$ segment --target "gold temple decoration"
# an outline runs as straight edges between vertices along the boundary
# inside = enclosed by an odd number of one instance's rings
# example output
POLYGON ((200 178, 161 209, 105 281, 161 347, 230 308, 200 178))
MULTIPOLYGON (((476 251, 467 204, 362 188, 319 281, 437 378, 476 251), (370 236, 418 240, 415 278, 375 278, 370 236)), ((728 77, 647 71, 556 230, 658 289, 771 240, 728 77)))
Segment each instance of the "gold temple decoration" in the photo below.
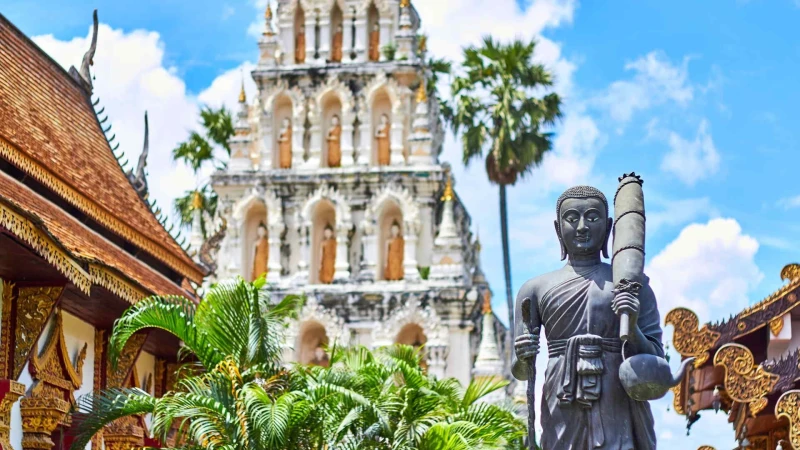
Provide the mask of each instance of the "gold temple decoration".
POLYGON ((796 280, 800 278, 800 264, 793 263, 787 265, 783 267, 780 273, 781 279, 785 281, 792 281, 796 280))
POLYGON ((714 447, 706 445, 704 445, 700 447, 699 446, 697 450, 717 450, 714 447))
POLYGON ((160 358, 156 358, 155 362, 154 375, 154 386, 153 395, 158 398, 162 397, 165 392, 166 360, 160 358))
POLYGON ((491 299, 491 292, 487 289, 484 294, 484 296, 482 308, 482 313, 485 314, 491 314, 492 312, 491 299))
POLYGON ((411 1, 409 0, 401 0, 400 5, 401 8, 406 8, 410 7, 411 3, 411 1))
MULTIPOLYGON (((104 388, 104 362, 106 358, 105 355, 105 337, 106 331, 98 328, 95 329, 94 348, 93 386, 93 390, 95 394, 101 392, 104 388)), ((103 430, 101 428, 92 438, 92 449, 101 449, 102 447, 103 430)))
POLYGON ((59 425, 67 427, 70 425, 70 417, 67 413, 75 403, 74 393, 82 384, 81 374, 87 351, 88 344, 84 344, 73 365, 69 357, 64 337, 62 313, 58 311, 56 315, 55 324, 44 349, 39 356, 36 351, 32 353, 29 366, 34 383, 29 395, 20 401, 23 433, 22 445, 23 450, 34 449, 40 450, 51 449, 54 444, 50 435, 59 425))
MULTIPOLYGON (((145 425, 142 416, 136 415, 121 418, 104 427, 103 432, 103 439, 106 450, 129 450, 135 448, 139 448, 144 445, 145 425)), ((136 388, 140 388, 138 380, 138 373, 134 364, 122 384, 115 387, 136 388)))
POLYGON ((452 177, 449 171, 447 171, 446 176, 446 182, 444 192, 441 198, 442 201, 452 201, 455 197, 452 185, 452 177))
POLYGON ((242 74, 242 78, 241 87, 238 99, 239 103, 246 103, 246 95, 244 87, 244 77, 242 74))
POLYGON ((767 396, 779 381, 780 376, 766 371, 763 366, 755 364, 754 357, 748 348, 739 344, 728 343, 722 346, 716 353, 714 357, 714 367, 723 366, 725 371, 724 386, 727 394, 736 402, 749 404, 750 414, 754 417, 767 406, 767 396))
MULTIPOLYGON (((202 279, 202 275, 197 269, 168 251, 158 243, 142 234, 132 226, 110 214, 103 208, 72 187, 55 176, 51 172, 25 153, 19 150, 0 136, 0 155, 66 200, 71 204, 107 228, 151 254, 177 271, 195 281, 202 279)), ((18 234, 15 229, 7 227, 6 208, 2 207, 0 211, 0 224, 24 240, 41 254, 40 248, 29 242, 27 237, 18 234)), ((53 256, 41 255, 63 272, 69 262, 58 264, 51 260, 53 256)), ((83 290, 88 294, 89 286, 75 281, 68 272, 64 274, 79 287, 87 287, 83 290)), ((27 235, 37 235, 28 230, 27 235)))
POLYGON ((426 102, 428 98, 427 96, 427 92, 426 83, 424 79, 424 77, 421 81, 417 91, 416 100, 417 103, 422 103, 426 102))
POLYGON ((2 324, 0 330, 0 379, 11 379, 10 373, 12 349, 11 343, 13 294, 14 284, 3 279, 2 288, 2 316, 0 319, 2 324))
POLYGON ((666 315, 665 320, 665 324, 671 324, 674 328, 673 344, 676 351, 684 357, 696 357, 694 367, 701 367, 710 357, 709 350, 712 349, 720 337, 720 332, 708 330, 708 324, 699 329, 699 320, 694 312, 686 308, 675 308, 666 315))
POLYGON ((268 0, 264 16, 265 20, 266 29, 262 34, 265 36, 274 36, 275 34, 272 25, 273 13, 270 2, 268 0))
POLYGON ((192 202, 192 209, 195 210, 202 209, 203 205, 203 199, 202 195, 199 191, 195 191, 193 195, 192 202))
POLYGON ((148 296, 148 294, 120 276, 116 274, 111 270, 105 267, 93 264, 89 266, 89 271, 94 284, 105 288, 114 294, 132 304, 136 303, 140 300, 148 296))
POLYGON ((783 280, 789 282, 778 290, 759 302, 747 308, 740 314, 740 318, 746 317, 766 309, 771 305, 786 296, 789 301, 793 303, 797 301, 796 295, 793 291, 800 286, 800 265, 796 264, 787 264, 781 271, 780 275, 783 280))
POLYGON ((775 406, 775 414, 776 418, 785 418, 789 420, 789 434, 787 439, 791 444, 793 449, 800 449, 800 390, 792 390, 782 394, 775 406))
POLYGON ((0 448, 7 450, 14 450, 10 443, 10 417, 12 406, 25 392, 25 385, 13 380, 0 380, 0 448))
POLYGON ((106 388, 113 388, 124 387, 126 382, 135 366, 136 361, 148 336, 146 333, 138 333, 130 337, 130 338, 121 352, 114 368, 111 361, 106 361, 106 388))
POLYGON ((35 345, 63 291, 63 287, 22 287, 17 289, 17 294, 15 299, 16 323, 14 327, 13 362, 12 379, 18 379, 29 357, 33 360, 36 356, 35 345))
POLYGON ((427 50, 427 39, 428 39, 426 35, 423 35, 419 37, 418 45, 418 49, 420 53, 425 53, 427 50))
POLYGON ((686 413, 682 399, 682 388, 684 381, 683 381, 672 388, 671 389, 674 395, 673 402, 673 407, 676 413, 680 415, 685 415, 686 413))
POLYGON ((784 326, 783 316, 781 316, 773 319, 769 322, 769 326, 770 330, 775 337, 779 336, 784 326))

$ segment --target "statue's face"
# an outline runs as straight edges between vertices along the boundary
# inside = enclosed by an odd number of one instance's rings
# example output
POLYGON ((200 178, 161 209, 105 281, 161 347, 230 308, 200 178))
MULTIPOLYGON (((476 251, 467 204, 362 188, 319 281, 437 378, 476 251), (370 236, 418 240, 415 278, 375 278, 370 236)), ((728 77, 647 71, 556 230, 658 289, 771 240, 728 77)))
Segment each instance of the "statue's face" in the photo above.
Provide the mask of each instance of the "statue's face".
POLYGON ((284 118, 282 123, 284 128, 288 128, 288 127, 290 124, 290 120, 288 118, 284 118))
POLYGON ((381 115, 381 120, 380 118, 381 124, 385 125, 388 121, 388 116, 386 114, 382 114, 384 115, 381 115))
POLYGON ((604 204, 600 199, 594 198, 571 198, 564 200, 561 206, 561 216, 559 220, 562 240, 568 255, 573 256, 593 255, 600 252, 605 241, 608 223, 608 213, 604 204))
POLYGON ((338 126, 339 124, 339 117, 335 115, 334 115, 331 120, 333 126, 338 126))
POLYGON ((330 239, 332 236, 333 232, 331 228, 325 228, 324 233, 325 240, 326 239, 330 239))
POLYGON ((267 235, 267 231, 265 227, 261 226, 259 226, 257 232, 259 237, 262 238, 266 236, 267 235))
POLYGON ((392 237, 396 237, 399 235, 400 231, 399 226, 397 225, 392 225, 391 229, 391 233, 392 237))

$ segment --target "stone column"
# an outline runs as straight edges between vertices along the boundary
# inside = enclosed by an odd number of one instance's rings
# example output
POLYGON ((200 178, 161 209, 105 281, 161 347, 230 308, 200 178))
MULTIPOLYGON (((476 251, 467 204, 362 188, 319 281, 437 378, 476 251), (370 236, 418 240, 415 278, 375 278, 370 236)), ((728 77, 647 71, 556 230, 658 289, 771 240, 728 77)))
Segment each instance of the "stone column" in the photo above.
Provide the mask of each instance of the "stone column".
POLYGON ((391 126, 390 147, 391 156, 390 159, 390 165, 394 166, 405 165, 405 159, 403 153, 404 148, 403 145, 403 137, 404 125, 403 127, 404 116, 395 111, 393 115, 391 126))
POLYGON ((355 27, 356 35, 355 44, 356 62, 363 62, 367 61, 367 52, 368 48, 367 33, 367 26, 368 22, 366 12, 356 16, 355 23, 355 27))
POLYGON ((352 227, 352 224, 344 224, 337 227, 336 233, 337 245, 334 280, 349 280, 350 276, 349 265, 349 232, 352 227))
POLYGON ((322 118, 320 115, 322 111, 315 111, 312 106, 312 110, 309 113, 310 131, 309 158, 303 165, 304 168, 315 170, 321 167, 322 147, 322 129, 321 124, 322 118))
POLYGON ((346 166, 357 163, 354 159, 353 136, 353 129, 354 117, 351 115, 343 115, 344 119, 342 124, 341 145, 342 158, 341 165, 346 166))
POLYGON ((392 18, 382 15, 379 19, 380 35, 380 56, 379 60, 385 62, 386 58, 382 49, 388 45, 393 44, 393 37, 392 28, 393 22, 392 18))
POLYGON ((66 416, 70 409, 70 403, 62 399, 53 397, 25 397, 20 402, 20 408, 22 419, 22 427, 23 431, 22 446, 23 450, 49 450, 55 445, 50 436, 66 416))
POLYGON ((447 346, 443 345, 432 345, 425 347, 426 354, 428 361, 428 373, 439 379, 445 378, 445 376, 447 366, 446 362, 447 358, 448 350, 447 346))
POLYGON ((367 110, 359 114, 362 118, 362 122, 359 127, 360 141, 356 163, 357 165, 366 166, 370 165, 372 161, 372 150, 374 138, 372 131, 371 119, 367 110))
POLYGON ((315 55, 316 51, 315 44, 315 39, 316 19, 311 12, 306 12, 305 32, 306 42, 306 53, 305 64, 309 64, 316 63, 315 55))
POLYGON ((238 276, 245 276, 245 275, 240 268, 240 263, 243 259, 241 244, 241 234, 240 225, 237 220, 231 217, 228 220, 229 225, 228 252, 230 260, 224 269, 226 274, 224 278, 232 278, 238 276))
POLYGON ((309 284, 309 278, 310 246, 310 240, 309 242, 310 235, 311 223, 302 223, 298 228, 298 241, 300 253, 300 257, 298 263, 298 268, 297 279, 302 283, 309 284))
POLYGON ((320 55, 319 62, 323 63, 330 57, 331 51, 331 29, 330 14, 324 14, 320 16, 319 28, 320 26, 320 48, 319 53, 320 55))
POLYGON ((415 281, 420 279, 417 260, 417 251, 418 235, 415 230, 412 230, 413 225, 407 224, 405 225, 406 231, 404 238, 404 259, 403 263, 404 267, 404 279, 408 281, 415 281))
POLYGON ((14 450, 10 442, 11 409, 16 401, 25 394, 25 385, 13 380, 0 380, 0 446, 4 450, 14 450))
MULTIPOLYGON (((304 144, 305 122, 305 114, 293 112, 292 131, 292 169, 298 168, 304 165, 304 144)), ((300 108, 303 106, 293 105, 293 108, 300 108)))
POLYGON ((351 62, 351 55, 354 49, 353 44, 353 21, 355 16, 352 14, 344 14, 343 17, 343 21, 342 25, 343 31, 343 48, 342 63, 351 62))
POLYGON ((259 170, 268 170, 274 168, 273 159, 273 147, 275 144, 272 128, 273 117, 271 112, 266 112, 262 114, 260 122, 260 147, 261 155, 260 159, 259 170))
POLYGON ((269 249, 268 266, 267 281, 271 283, 275 283, 279 282, 282 270, 281 259, 281 235, 284 228, 282 223, 279 225, 271 225, 269 228, 269 249))
POLYGON ((470 340, 470 334, 473 328, 472 325, 462 328, 458 320, 441 324, 447 326, 449 331, 449 346, 450 350, 447 356, 446 376, 456 378, 465 386, 469 384, 471 376, 472 362, 470 340))
POLYGON ((363 258, 362 267, 360 268, 359 279, 366 281, 374 281, 377 277, 377 237, 374 232, 362 235, 363 251, 363 258))

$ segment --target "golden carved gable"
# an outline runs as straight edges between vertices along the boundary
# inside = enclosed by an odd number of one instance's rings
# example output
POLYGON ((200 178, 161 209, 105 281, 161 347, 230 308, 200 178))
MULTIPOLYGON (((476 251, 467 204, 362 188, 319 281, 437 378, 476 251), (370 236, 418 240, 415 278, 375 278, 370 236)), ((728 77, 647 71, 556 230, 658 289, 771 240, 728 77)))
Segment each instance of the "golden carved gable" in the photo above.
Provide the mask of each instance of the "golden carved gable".
POLYGON ((755 364, 754 357, 748 348, 738 344, 726 344, 717 351, 714 357, 714 366, 723 366, 725 371, 724 386, 726 393, 736 402, 749 404, 750 414, 754 417, 767 406, 767 396, 779 381, 780 376, 766 371, 763 366, 755 364))
POLYGON ((686 308, 675 308, 666 315, 665 320, 665 324, 670 324, 674 326, 673 344, 676 351, 684 357, 696 357, 695 367, 699 367, 709 359, 709 350, 713 348, 720 336, 719 332, 709 330, 707 325, 699 328, 699 320, 696 314, 692 311, 686 308))

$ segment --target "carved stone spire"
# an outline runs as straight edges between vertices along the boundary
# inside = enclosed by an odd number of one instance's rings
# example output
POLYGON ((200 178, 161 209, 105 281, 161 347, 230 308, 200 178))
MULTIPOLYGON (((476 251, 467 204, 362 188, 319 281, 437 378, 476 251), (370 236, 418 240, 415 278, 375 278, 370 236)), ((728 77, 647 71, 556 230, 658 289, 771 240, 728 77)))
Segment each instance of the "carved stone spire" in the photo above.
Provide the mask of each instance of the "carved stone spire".
MULTIPOLYGON (((499 380, 503 379, 503 362, 500 356, 495 330, 494 317, 491 307, 491 292, 487 289, 484 294, 483 314, 482 325, 481 341, 473 370, 473 376, 476 378, 495 378, 499 380)), ((504 390, 496 390, 482 400, 488 403, 494 403, 502 401, 505 397, 504 390)))
POLYGON ((273 14, 270 2, 268 0, 265 12, 265 30, 263 33, 264 36, 274 36, 275 33, 272 22, 273 20, 273 14))
POLYGON ((147 200, 149 195, 145 169, 147 165, 147 159, 149 151, 149 129, 147 112, 145 110, 144 121, 145 126, 144 133, 144 141, 142 153, 140 155, 135 171, 133 169, 126 174, 137 193, 143 200, 147 200))
POLYGON ((88 94, 91 94, 93 90, 92 78, 89 67, 93 65, 93 58, 95 54, 97 44, 98 26, 98 18, 97 9, 95 9, 93 13, 93 30, 91 42, 89 50, 84 54, 81 65, 80 71, 76 70, 74 66, 70 67, 69 71, 70 75, 82 85, 88 94))
POLYGON ((454 198, 455 196, 452 185, 452 177, 448 169, 446 176, 447 178, 443 195, 441 199, 444 203, 442 217, 438 233, 433 245, 446 247, 453 246, 460 246, 461 243, 458 234, 454 218, 454 198))
POLYGON ((277 65, 281 59, 280 44, 273 25, 273 13, 270 0, 267 4, 264 17, 265 21, 265 28, 259 41, 260 56, 258 64, 261 66, 273 67, 277 65))
POLYGON ((191 232, 189 238, 189 254, 193 256, 197 257, 203 244, 204 239, 202 227, 203 199, 202 195, 199 190, 194 192, 192 199, 192 221, 191 232))
POLYGON ((231 150, 231 158, 229 166, 230 170, 248 170, 252 168, 252 163, 250 156, 251 129, 248 121, 249 117, 249 110, 244 89, 244 76, 242 73, 242 81, 241 90, 239 96, 239 107, 234 124, 234 136, 230 139, 229 143, 231 150))
POLYGON ((427 163, 431 164, 435 163, 433 152, 433 136, 430 130, 430 118, 426 82, 424 76, 422 76, 416 97, 416 106, 414 114, 414 119, 412 124, 413 132, 409 138, 409 142, 411 146, 411 152, 410 159, 412 163, 422 164, 427 163))
POLYGON ((433 259, 433 264, 429 275, 430 279, 445 279, 449 280, 460 279, 468 275, 465 271, 463 250, 462 246, 463 242, 455 222, 454 214, 455 196, 449 167, 446 168, 446 180, 443 194, 441 198, 442 204, 442 215, 437 236, 434 240, 433 259))
POLYGON ((414 49, 416 38, 416 33, 414 29, 414 23, 411 16, 412 9, 410 0, 402 0, 400 4, 400 13, 398 30, 396 35, 397 49, 397 57, 402 58, 415 59, 414 49))

